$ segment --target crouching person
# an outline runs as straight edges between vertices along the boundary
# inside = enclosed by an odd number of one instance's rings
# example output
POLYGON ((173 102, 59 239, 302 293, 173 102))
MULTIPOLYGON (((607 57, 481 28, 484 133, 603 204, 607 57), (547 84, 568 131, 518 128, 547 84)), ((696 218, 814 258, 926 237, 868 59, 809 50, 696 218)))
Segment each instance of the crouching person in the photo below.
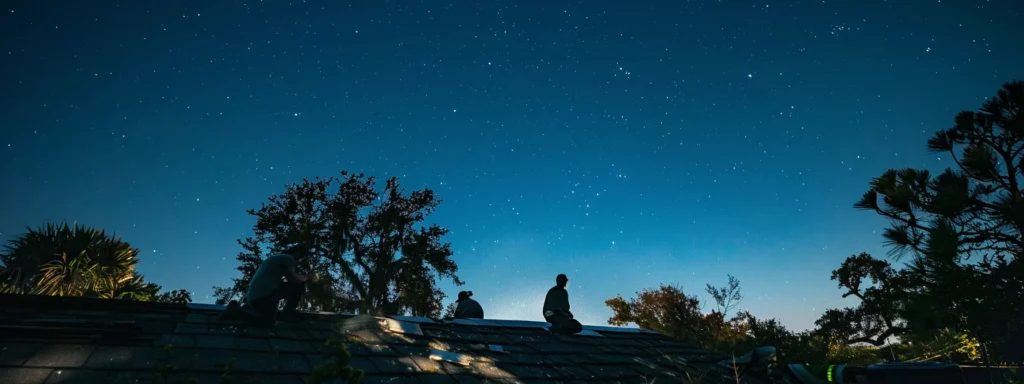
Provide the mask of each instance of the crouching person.
POLYGON ((304 261, 304 259, 296 259, 293 255, 297 253, 293 247, 291 252, 270 255, 262 261, 250 282, 245 298, 244 311, 254 316, 257 323, 264 325, 273 325, 276 321, 279 304, 282 299, 286 301, 282 313, 284 317, 293 317, 306 289, 307 275, 296 273, 296 264, 304 261))

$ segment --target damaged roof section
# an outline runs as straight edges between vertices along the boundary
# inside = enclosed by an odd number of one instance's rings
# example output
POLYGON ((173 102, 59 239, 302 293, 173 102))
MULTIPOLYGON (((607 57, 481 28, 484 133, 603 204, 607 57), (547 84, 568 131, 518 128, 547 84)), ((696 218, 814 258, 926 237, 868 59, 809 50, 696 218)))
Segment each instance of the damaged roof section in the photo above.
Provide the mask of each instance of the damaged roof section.
POLYGON ((586 327, 583 335, 554 335, 547 330, 547 323, 509 320, 442 320, 405 316, 381 317, 328 314, 303 314, 299 322, 281 323, 269 330, 219 323, 215 320, 219 310, 213 307, 92 299, 0 295, 0 304, 5 310, 0 316, 0 383, 100 382, 104 384, 150 382, 172 344, 178 370, 203 382, 218 383, 225 367, 232 364, 232 375, 245 382, 300 383, 324 360, 323 350, 326 339, 343 339, 352 355, 350 365, 365 370, 365 383, 578 383, 674 383, 701 378, 703 383, 736 382, 728 370, 716 364, 725 357, 652 332, 616 327, 586 327))

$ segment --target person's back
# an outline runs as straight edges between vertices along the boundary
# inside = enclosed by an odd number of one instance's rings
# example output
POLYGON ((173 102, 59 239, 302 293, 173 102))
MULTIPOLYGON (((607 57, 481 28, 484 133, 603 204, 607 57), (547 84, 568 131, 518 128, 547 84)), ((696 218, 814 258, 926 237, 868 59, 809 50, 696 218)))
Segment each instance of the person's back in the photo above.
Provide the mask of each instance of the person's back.
POLYGON ((454 314, 454 318, 476 318, 480 319, 484 318, 484 312, 481 305, 475 300, 471 299, 472 293, 471 291, 464 291, 459 293, 459 297, 454 314))
POLYGON ((552 315, 563 311, 570 317, 572 316, 571 314, 568 293, 565 287, 568 281, 567 276, 559 274, 556 280, 556 284, 554 287, 550 288, 546 295, 542 310, 545 318, 551 317, 552 315))
POLYGON ((566 289, 568 278, 563 274, 559 274, 556 278, 556 286, 552 287, 547 293, 543 307, 543 314, 546 321, 552 324, 551 329, 553 333, 573 334, 581 332, 583 328, 582 324, 575 320, 570 308, 568 293, 566 289))
POLYGON ((281 285, 283 278, 287 278, 293 273, 295 266, 295 260, 292 256, 285 254, 275 254, 267 257, 259 266, 249 284, 245 300, 251 304, 255 300, 268 297, 281 285))
POLYGON ((306 289, 306 283, 308 276, 296 273, 296 265, 302 264, 306 259, 294 257, 295 254, 303 254, 301 244, 289 248, 283 253, 270 255, 262 261, 257 269, 253 274, 242 302, 232 300, 218 319, 226 321, 247 319, 259 325, 272 326, 276 322, 279 305, 281 300, 285 300, 283 311, 286 319, 294 319, 296 310, 306 289))

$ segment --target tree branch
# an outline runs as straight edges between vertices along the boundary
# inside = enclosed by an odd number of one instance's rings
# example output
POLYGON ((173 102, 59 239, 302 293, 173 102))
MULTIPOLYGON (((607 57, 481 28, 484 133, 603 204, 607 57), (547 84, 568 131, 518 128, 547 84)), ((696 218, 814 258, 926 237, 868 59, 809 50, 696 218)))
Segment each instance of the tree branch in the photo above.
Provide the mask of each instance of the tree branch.
POLYGON ((847 339, 847 344, 863 343, 867 343, 877 347, 884 345, 889 337, 906 332, 908 328, 900 327, 889 327, 885 331, 873 338, 869 336, 856 337, 847 339))

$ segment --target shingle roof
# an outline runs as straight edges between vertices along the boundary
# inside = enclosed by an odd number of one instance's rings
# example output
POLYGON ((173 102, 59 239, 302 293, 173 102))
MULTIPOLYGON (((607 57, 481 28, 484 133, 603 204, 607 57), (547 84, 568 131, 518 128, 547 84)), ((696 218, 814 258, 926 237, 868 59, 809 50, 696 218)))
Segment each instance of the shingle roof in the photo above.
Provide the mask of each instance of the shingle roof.
POLYGON ((587 326, 583 335, 552 335, 542 322, 499 320, 437 320, 404 316, 378 317, 331 314, 303 314, 300 322, 278 324, 271 330, 217 323, 216 316, 222 307, 205 304, 179 305, 129 301, 0 294, 0 383, 151 383, 169 344, 174 346, 175 366, 205 383, 219 383, 225 365, 234 358, 231 378, 269 383, 299 383, 323 360, 322 349, 328 338, 344 338, 352 355, 351 366, 365 370, 365 383, 583 383, 684 383, 687 377, 705 376, 702 383, 733 382, 727 369, 714 364, 726 358, 651 331, 627 328, 587 326))

